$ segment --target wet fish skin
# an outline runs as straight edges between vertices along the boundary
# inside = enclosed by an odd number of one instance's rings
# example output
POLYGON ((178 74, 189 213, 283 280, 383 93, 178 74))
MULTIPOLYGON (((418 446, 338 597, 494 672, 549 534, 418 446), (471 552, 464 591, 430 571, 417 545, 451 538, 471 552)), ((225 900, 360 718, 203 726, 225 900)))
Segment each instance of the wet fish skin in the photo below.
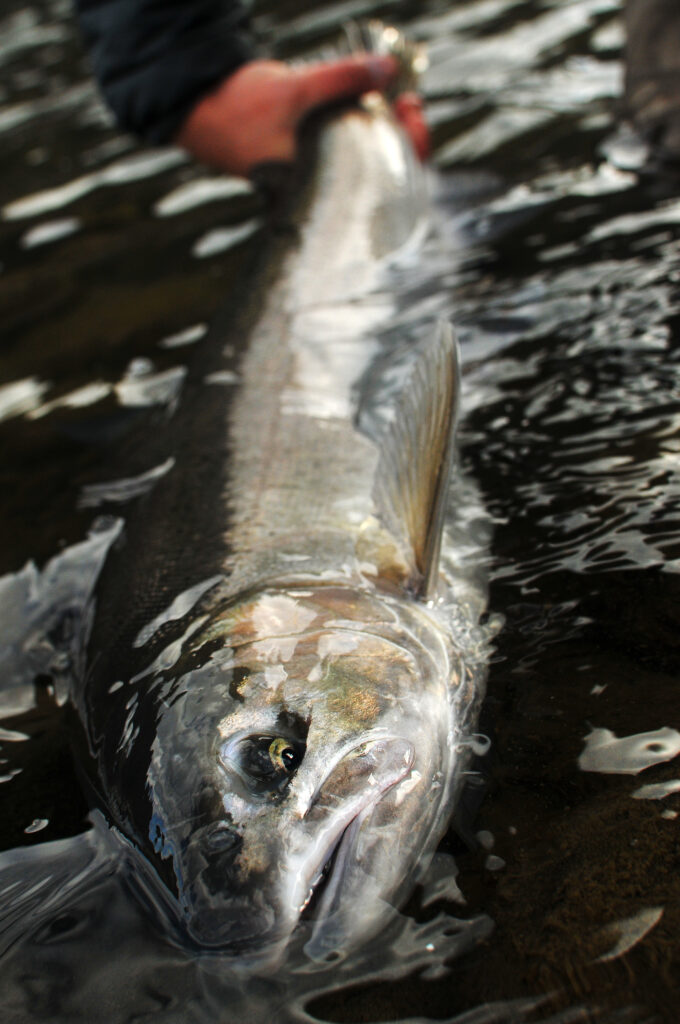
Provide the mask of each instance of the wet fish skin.
POLYGON ((356 427, 356 388, 376 351, 375 334, 395 310, 389 266, 417 248, 426 206, 422 172, 385 103, 374 97, 364 110, 353 109, 334 118, 321 133, 318 167, 297 234, 253 311, 236 397, 222 406, 199 390, 177 418, 175 463, 133 521, 102 579, 87 671, 75 696, 104 802, 113 820, 153 865, 171 893, 186 936, 200 947, 225 951, 246 967, 279 961, 293 935, 305 933, 307 954, 315 958, 346 951, 371 935, 410 888, 446 826, 466 758, 466 741, 482 691, 451 631, 453 596, 448 576, 420 563, 433 529, 440 532, 456 400, 455 348, 446 327, 422 350, 391 432, 379 444, 356 427), (427 602, 421 594, 425 579, 434 584, 427 602))

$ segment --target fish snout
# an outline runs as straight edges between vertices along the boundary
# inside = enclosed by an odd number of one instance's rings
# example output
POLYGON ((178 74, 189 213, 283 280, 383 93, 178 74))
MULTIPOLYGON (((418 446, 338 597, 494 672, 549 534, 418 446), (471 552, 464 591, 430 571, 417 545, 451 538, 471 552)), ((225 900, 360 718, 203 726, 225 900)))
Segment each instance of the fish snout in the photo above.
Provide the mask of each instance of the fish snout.
POLYGON ((378 801, 382 795, 405 777, 412 769, 415 759, 415 749, 412 743, 400 737, 382 737, 365 741, 343 753, 333 766, 312 797, 305 816, 308 822, 337 809, 340 804, 344 805, 349 820, 368 805, 378 801))
POLYGON ((367 739, 339 752, 320 784, 316 788, 301 816, 300 830, 295 829, 289 839, 289 852, 283 901, 294 915, 303 914, 314 917, 319 910, 325 915, 336 898, 337 881, 344 876, 347 863, 356 854, 356 841, 364 823, 370 819, 385 793, 394 787, 411 772, 415 759, 415 749, 412 743, 400 737, 382 736, 367 739))

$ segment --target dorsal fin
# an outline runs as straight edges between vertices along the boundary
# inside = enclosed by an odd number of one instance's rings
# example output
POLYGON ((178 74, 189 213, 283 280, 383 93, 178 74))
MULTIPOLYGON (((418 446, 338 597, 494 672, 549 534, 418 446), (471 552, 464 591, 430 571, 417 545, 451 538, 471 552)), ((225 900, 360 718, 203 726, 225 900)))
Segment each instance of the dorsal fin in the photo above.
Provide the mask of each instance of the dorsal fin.
POLYGON ((409 586, 421 596, 426 598, 431 592, 437 575, 448 485, 452 463, 459 394, 459 370, 458 347, 451 325, 442 319, 432 340, 421 347, 396 407, 394 420, 384 436, 376 475, 373 495, 378 515, 384 526, 397 536, 409 553, 410 569, 409 586))

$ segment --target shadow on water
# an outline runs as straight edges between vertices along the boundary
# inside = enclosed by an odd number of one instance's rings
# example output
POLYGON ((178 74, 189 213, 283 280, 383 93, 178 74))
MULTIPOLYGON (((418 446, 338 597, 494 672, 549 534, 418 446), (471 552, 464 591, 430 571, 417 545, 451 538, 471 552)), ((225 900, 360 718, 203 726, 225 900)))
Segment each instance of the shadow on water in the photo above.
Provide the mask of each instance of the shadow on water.
POLYGON ((436 150, 437 233, 457 249, 455 268, 430 252, 420 279, 405 282, 400 328, 403 343, 432 315, 450 314, 459 329, 465 367, 462 455, 494 521, 490 609, 502 615, 480 728, 492 738, 424 884, 368 950, 314 971, 301 957, 278 977, 241 979, 210 958, 192 957, 168 944, 129 889, 143 890, 122 840, 89 812, 70 758, 65 693, 70 670, 69 629, 77 630, 102 558, 128 508, 153 482, 148 436, 163 436, 183 388, 194 386, 185 371, 243 266, 261 247, 259 198, 240 183, 208 174, 174 153, 143 153, 111 127, 97 98, 67 8, 54 0, 7 4, 0 23, 2 182, 0 305, 2 309, 0 559, 3 632, 0 755, 2 913, 0 991, 3 1021, 304 1021, 613 1022, 677 1020, 680 914, 677 676, 680 658, 680 524, 678 183, 671 174, 649 174, 638 146, 619 126, 622 30, 618 0, 482 0, 460 3, 257 4, 258 26, 264 41, 287 56, 326 46, 344 17, 371 11, 403 22, 431 51, 425 89, 436 150), (643 747, 651 753, 646 768, 630 756, 643 747))

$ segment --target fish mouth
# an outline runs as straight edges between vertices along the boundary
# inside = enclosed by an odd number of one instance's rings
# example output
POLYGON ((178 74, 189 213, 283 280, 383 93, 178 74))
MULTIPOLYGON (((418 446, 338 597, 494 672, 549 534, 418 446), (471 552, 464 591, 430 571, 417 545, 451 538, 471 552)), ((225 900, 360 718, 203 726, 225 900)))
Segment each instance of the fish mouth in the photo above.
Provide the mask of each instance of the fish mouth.
MULTIPOLYGON (((409 742, 392 740, 385 744, 385 764, 373 774, 365 789, 354 795, 351 807, 336 824, 330 841, 324 844, 324 851, 309 876, 306 895, 298 909, 299 921, 308 923, 312 929, 311 945, 318 945, 318 936, 329 931, 327 923, 332 922, 331 932, 342 915, 345 892, 351 898, 369 890, 372 901, 380 887, 380 880, 372 877, 369 863, 364 863, 364 852, 367 847, 369 862, 371 844, 377 840, 371 826, 377 809, 387 795, 412 771, 416 753, 409 742)), ((352 936, 347 934, 347 939, 351 942, 352 936)))
POLYGON ((322 905, 327 902, 326 893, 330 886, 332 878, 337 879, 337 871, 334 876, 334 870, 338 861, 344 861, 347 855, 341 857, 341 848, 352 843, 353 835, 357 831, 356 824, 363 812, 359 812, 342 830, 333 843, 323 865, 311 883, 307 896, 300 908, 300 921, 314 921, 321 913, 322 905))

